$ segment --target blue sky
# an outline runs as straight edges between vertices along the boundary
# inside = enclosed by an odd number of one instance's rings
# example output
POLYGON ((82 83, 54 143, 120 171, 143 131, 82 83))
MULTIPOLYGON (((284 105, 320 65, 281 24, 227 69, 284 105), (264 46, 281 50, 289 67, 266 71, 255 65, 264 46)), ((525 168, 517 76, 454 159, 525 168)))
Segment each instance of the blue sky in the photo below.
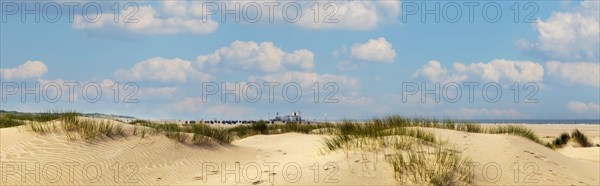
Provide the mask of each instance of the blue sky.
MULTIPOLYGON (((75 8, 74 21, 70 23, 64 1, 58 3, 62 9, 61 20, 55 23, 45 20, 58 14, 40 10, 41 21, 36 24, 34 15, 25 15, 26 21, 22 21, 21 9, 34 7, 36 2, 4 1, 0 11, 2 18, 1 29, 2 109, 34 112, 52 109, 73 109, 83 112, 98 112, 161 119, 226 119, 264 119, 270 114, 300 111, 310 119, 349 119, 363 119, 390 114, 443 117, 466 119, 541 119, 600 118, 600 69, 599 6, 597 1, 534 1, 530 3, 518 1, 331 1, 319 1, 319 20, 323 20, 330 12, 336 23, 314 22, 314 12, 309 8, 316 2, 302 1, 224 1, 210 1, 221 8, 239 3, 240 10, 250 10, 249 14, 239 13, 222 19, 220 12, 210 16, 205 1, 131 1, 138 11, 122 9, 127 2, 120 2, 119 23, 114 22, 113 2, 96 3, 103 12, 102 17, 86 22, 84 16, 95 18, 95 12, 80 13, 85 5, 95 5, 93 1, 70 1, 82 5, 75 8), (285 21, 280 8, 275 8, 274 22, 268 22, 265 2, 299 5, 302 9, 300 20, 292 23, 285 21), (238 94, 242 99, 236 103, 231 95, 208 95, 202 84, 233 85, 239 83, 238 94), (282 98, 283 85, 295 82, 302 90, 302 97, 293 103, 282 98), (421 95, 422 91, 410 92, 402 84, 434 87, 436 82, 440 84, 437 94, 442 97, 436 103, 432 94, 421 95), (254 102, 243 99, 247 94, 241 90, 253 83, 261 86, 260 99, 254 102), (262 17, 256 24, 242 20, 236 24, 233 16, 256 15, 252 5, 260 5, 262 17), (423 15, 408 8, 432 9, 438 2, 440 21, 436 22, 433 14, 423 15), (40 101, 36 102, 32 94, 21 95, 25 89, 33 89, 38 82, 40 101), (265 82, 278 83, 272 102, 268 100, 269 93, 265 82), (469 102, 467 83, 480 83, 474 90, 474 100, 469 102), (103 96, 94 101, 96 89, 83 89, 85 84, 99 86, 103 96), (467 3, 479 3, 474 7, 473 22, 469 21, 467 3), (121 20, 131 12, 138 23, 125 23, 121 20), (71 95, 65 82, 79 82, 71 95), (495 97, 496 86, 503 90, 499 100, 484 100, 495 97), (459 21, 452 21, 457 6, 461 11, 459 21), (116 82, 119 86, 119 103, 114 102, 116 82), (514 102, 515 82, 519 85, 518 101, 514 102), (314 103, 314 87, 319 87, 318 103, 314 103), (455 102, 456 88, 458 84, 462 96, 455 102), (496 8, 502 10, 502 15, 493 20, 496 8), (514 22, 515 6, 519 8, 518 21, 514 22), (125 104, 122 99, 131 94, 129 101, 138 100, 125 104), (483 96, 485 84, 492 85, 483 96), (336 102, 322 103, 327 98, 336 102)), ((40 7, 48 7, 53 1, 40 1, 40 7)), ((293 87, 286 92, 292 97, 297 94, 293 87)), ((285 18, 296 16, 292 13, 285 18)))

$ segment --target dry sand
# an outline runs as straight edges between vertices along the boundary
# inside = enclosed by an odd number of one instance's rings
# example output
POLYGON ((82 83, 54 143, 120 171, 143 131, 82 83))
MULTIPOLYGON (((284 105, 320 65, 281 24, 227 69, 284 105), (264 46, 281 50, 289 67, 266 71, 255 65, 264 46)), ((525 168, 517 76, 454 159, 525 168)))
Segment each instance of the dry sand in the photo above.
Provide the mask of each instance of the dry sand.
MULTIPOLYGON (((200 147, 180 144, 160 135, 151 135, 142 139, 138 136, 131 136, 113 139, 105 139, 91 143, 80 141, 69 141, 62 133, 41 135, 29 132, 22 128, 0 128, 0 137, 1 185, 116 185, 120 184, 133 185, 286 185, 294 184, 303 185, 313 184, 346 185, 390 185, 399 184, 394 180, 391 167, 383 159, 384 154, 360 154, 339 152, 323 154, 321 142, 323 136, 292 133, 276 135, 258 135, 235 141, 233 144, 210 147, 200 147), (237 163, 239 168, 235 169, 237 163)), ((520 137, 505 135, 479 134, 438 129, 427 129, 435 132, 437 136, 448 141, 477 164, 474 168, 474 185, 600 185, 600 147, 580 148, 569 146, 563 149, 555 151, 520 137)), ((598 126, 560 125, 532 125, 531 128, 541 136, 558 136, 565 128, 567 132, 574 128, 578 128, 595 140, 599 137, 598 126)))

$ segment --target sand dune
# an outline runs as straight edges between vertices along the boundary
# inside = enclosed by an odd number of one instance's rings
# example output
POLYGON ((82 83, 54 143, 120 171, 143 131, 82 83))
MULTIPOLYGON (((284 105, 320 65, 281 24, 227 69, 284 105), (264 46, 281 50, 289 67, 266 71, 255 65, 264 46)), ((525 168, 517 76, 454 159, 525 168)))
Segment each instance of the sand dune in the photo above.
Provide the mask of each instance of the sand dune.
MULTIPOLYGON (((396 184, 391 167, 385 162, 383 153, 347 153, 341 152, 323 153, 321 141, 324 136, 293 133, 274 135, 258 135, 235 141, 230 145, 219 145, 208 147, 202 147, 178 143, 161 135, 149 135, 142 139, 138 136, 129 136, 112 139, 103 139, 92 142, 70 141, 61 133, 54 133, 42 135, 29 132, 21 127, 0 129, 1 185, 121 185, 235 185, 288 185, 292 184, 305 185, 391 185, 396 184)), ((492 184, 507 185, 600 185, 600 147, 584 148, 569 147, 555 151, 520 137, 505 135, 479 134, 439 129, 426 129, 433 131, 439 138, 447 140, 466 156, 476 163, 474 167, 474 185, 488 185, 492 184)))

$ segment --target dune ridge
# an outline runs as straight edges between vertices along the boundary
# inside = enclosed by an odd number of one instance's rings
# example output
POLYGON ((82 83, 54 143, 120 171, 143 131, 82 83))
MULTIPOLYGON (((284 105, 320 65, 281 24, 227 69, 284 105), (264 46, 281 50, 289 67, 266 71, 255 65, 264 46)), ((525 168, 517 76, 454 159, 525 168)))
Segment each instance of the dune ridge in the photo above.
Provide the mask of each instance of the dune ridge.
MULTIPOLYGON (((203 184, 212 185, 294 185, 387 185, 400 184, 394 179, 392 167, 384 161, 386 153, 345 153, 340 151, 327 153, 323 152, 323 139, 327 135, 313 134, 288 133, 271 135, 256 135, 234 141, 230 144, 220 144, 208 146, 199 146, 179 143, 162 135, 149 135, 143 138, 131 135, 109 139, 105 137, 94 141, 70 140, 60 132, 41 135, 29 131, 24 127, 0 128, 0 149, 1 175, 0 182, 4 185, 195 185, 203 184)), ((472 185, 600 185, 600 147, 580 148, 569 146, 557 150, 553 150, 521 137, 511 135, 472 133, 443 129, 423 128, 432 132, 440 139, 455 147, 474 162, 472 185)), ((558 136, 562 130, 570 131, 568 126, 560 130, 554 126, 546 127, 537 125, 532 128, 540 136, 558 136)), ((597 144, 598 137, 593 128, 577 127, 592 138, 593 143, 597 144)), ((131 125, 121 123, 128 134, 132 130, 131 125)))

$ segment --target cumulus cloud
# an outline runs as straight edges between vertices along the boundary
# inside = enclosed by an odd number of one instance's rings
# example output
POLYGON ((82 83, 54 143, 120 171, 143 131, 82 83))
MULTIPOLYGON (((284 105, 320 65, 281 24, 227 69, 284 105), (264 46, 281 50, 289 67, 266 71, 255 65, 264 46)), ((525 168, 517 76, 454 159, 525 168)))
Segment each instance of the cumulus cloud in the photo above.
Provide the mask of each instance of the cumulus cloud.
POLYGON ((543 79, 544 71, 543 66, 537 63, 529 61, 513 61, 501 59, 497 59, 487 63, 482 63, 484 62, 467 64, 459 63, 454 63, 453 68, 449 70, 441 65, 438 61, 431 61, 416 71, 412 78, 425 78, 435 82, 456 82, 463 81, 473 76, 485 81, 491 81, 498 82, 502 81, 519 82, 538 82, 543 79))
POLYGON ((545 64, 549 77, 550 76, 558 78, 560 81, 565 83, 569 85, 576 84, 598 87, 600 86, 600 63, 564 63, 553 61, 545 64))
POLYGON ((172 96, 178 89, 178 87, 148 87, 144 88, 141 88, 139 92, 139 97, 148 98, 165 98, 172 97, 172 96))
POLYGON ((192 67, 192 62, 177 58, 172 59, 168 59, 158 57, 145 60, 134 65, 131 69, 127 70, 123 69, 119 69, 114 73, 115 77, 123 79, 136 81, 137 80, 145 80, 167 82, 184 82, 190 79, 194 79, 209 80, 213 79, 211 75, 201 72, 196 69, 192 67))
POLYGON ((70 103, 74 103, 83 101, 83 103, 93 103, 107 101, 112 102, 115 100, 124 101, 126 97, 128 102, 136 98, 134 90, 136 88, 129 87, 125 89, 126 84, 120 84, 110 79, 77 81, 75 80, 66 80, 58 78, 60 79, 38 79, 37 82, 42 90, 44 91, 41 96, 43 100, 52 103, 57 102, 70 103), (118 96, 115 95, 115 89, 121 90, 118 96))
POLYGON ((115 17, 116 14, 109 12, 101 14, 97 20, 93 17, 90 18, 82 15, 74 15, 73 28, 89 31, 96 34, 106 34, 102 32, 123 33, 121 32, 152 34, 168 34, 185 33, 202 34, 214 32, 218 27, 218 23, 211 19, 201 17, 202 14, 196 13, 198 10, 198 3, 185 1, 164 1, 156 8, 150 5, 140 6, 137 8, 129 8, 121 12, 119 17, 115 17), (133 15, 129 17, 125 15, 133 15))
POLYGON ((582 1, 580 5, 576 10, 568 12, 554 12, 547 20, 538 20, 538 23, 535 25, 539 35, 537 42, 531 42, 524 40, 519 40, 516 45, 527 51, 533 51, 538 52, 551 59, 584 60, 596 60, 600 59, 600 12, 598 7, 600 2, 596 1, 582 1))
MULTIPOLYGON (((379 24, 387 22, 395 22, 400 12, 400 1, 332 1, 331 3, 323 2, 319 2, 320 14, 316 14, 312 11, 303 11, 304 14, 298 23, 299 26, 310 29, 338 29, 361 30, 370 30, 376 28, 379 24)), ((304 2, 304 5, 303 9, 308 10, 312 6, 314 6, 315 2, 304 2)))
POLYGON ((205 106, 203 102, 202 101, 202 97, 186 97, 181 100, 167 106, 170 108, 178 112, 191 113, 195 113, 199 111, 205 106))
POLYGON ((589 103, 585 103, 577 101, 572 101, 566 104, 566 108, 568 109, 572 112, 579 114, 583 114, 590 113, 595 115, 593 116, 600 116, 600 107, 598 104, 590 102, 589 103))
POLYGON ((215 13, 223 19, 228 18, 223 13, 223 9, 236 9, 238 18, 229 17, 225 22, 238 23, 238 19, 243 18, 242 23, 255 23, 254 16, 260 12, 261 16, 258 23, 266 23, 275 20, 279 22, 286 22, 308 29, 337 29, 360 30, 371 30, 383 23, 392 23, 396 21, 400 11, 400 1, 334 1, 330 2, 314 1, 299 1, 277 2, 275 7, 268 6, 261 2, 243 1, 224 1, 220 2, 204 1, 163 1, 157 4, 150 3, 120 11, 117 18, 113 12, 106 12, 100 15, 97 20, 93 16, 75 15, 72 27, 77 29, 84 30, 96 36, 102 36, 117 37, 125 34, 134 35, 138 33, 149 34, 173 34, 182 33, 203 34, 215 32, 219 26, 211 14, 215 13), (300 12, 295 11, 295 7, 302 8, 300 12), (320 12, 311 11, 311 8, 320 12))
POLYGON ((356 63, 354 63, 350 61, 344 60, 345 61, 340 61, 337 66, 338 69, 343 71, 354 70, 358 68, 360 66, 356 63))
POLYGON ((351 55, 357 59, 375 62, 387 63, 391 63, 395 60, 396 56, 396 52, 393 48, 391 43, 387 42, 385 38, 382 37, 377 39, 370 39, 368 42, 355 44, 351 47, 351 55))
POLYGON ((198 56, 196 60, 199 67, 204 67, 208 65, 216 65, 222 62, 229 64, 232 68, 240 68, 245 70, 256 69, 266 72, 270 72, 286 70, 288 68, 295 68, 305 70, 309 70, 314 68, 314 55, 311 51, 304 49, 297 50, 290 52, 284 51, 271 42, 266 42, 258 43, 251 41, 246 42, 242 41, 235 41, 228 46, 221 48, 211 54, 198 56))
POLYGON ((333 82, 337 84, 340 88, 349 89, 356 89, 360 86, 358 81, 356 78, 345 76, 341 76, 329 74, 320 74, 313 72, 304 72, 292 71, 294 72, 279 73, 275 73, 267 74, 261 77, 254 77, 254 76, 250 78, 251 81, 262 80, 269 82, 278 82, 283 84, 291 82, 299 83, 303 87, 310 87, 316 82, 320 83, 320 86, 322 86, 329 82, 333 82))
POLYGON ((197 56, 195 62, 177 58, 170 59, 158 57, 145 60, 136 64, 130 69, 118 69, 114 74, 115 77, 128 80, 143 80, 167 82, 185 82, 190 79, 194 79, 209 80, 213 79, 213 75, 206 71, 214 72, 214 70, 230 70, 234 69, 249 70, 255 69, 264 72, 272 73, 277 72, 286 72, 292 70, 296 70, 305 71, 314 69, 314 55, 310 50, 302 49, 287 52, 276 46, 271 42, 266 42, 258 43, 251 41, 246 42, 242 41, 235 41, 228 46, 223 47, 210 54, 197 56))
POLYGON ((441 66, 440 62, 439 61, 431 60, 420 69, 415 72, 412 77, 414 78, 418 78, 420 77, 425 78, 433 82, 458 82, 463 81, 468 77, 465 75, 457 75, 459 74, 453 75, 449 74, 447 68, 441 66))
POLYGON ((4 68, 0 69, 1 74, 3 79, 6 80, 25 79, 38 78, 47 73, 48 69, 46 65, 41 61, 33 61, 29 60, 31 61, 27 61, 23 64, 15 68, 4 68))
POLYGON ((516 82, 537 82, 543 80, 544 71, 543 66, 537 63, 529 61, 513 61, 501 59, 497 59, 487 63, 476 63, 468 65, 464 65, 461 63, 456 63, 454 66, 455 70, 459 72, 465 72, 473 74, 478 75, 483 79, 489 81, 495 81, 497 82, 503 79, 516 82))
POLYGON ((518 119, 529 118, 529 116, 518 111, 514 109, 477 109, 466 108, 462 108, 458 110, 449 110, 451 109, 443 110, 445 114, 460 118, 469 119, 518 119))
POLYGON ((363 107, 371 104, 373 101, 370 97, 364 96, 359 95, 358 93, 353 91, 354 92, 350 92, 349 95, 340 95, 338 99, 338 103, 343 104, 345 104, 355 106, 363 106, 363 107))

